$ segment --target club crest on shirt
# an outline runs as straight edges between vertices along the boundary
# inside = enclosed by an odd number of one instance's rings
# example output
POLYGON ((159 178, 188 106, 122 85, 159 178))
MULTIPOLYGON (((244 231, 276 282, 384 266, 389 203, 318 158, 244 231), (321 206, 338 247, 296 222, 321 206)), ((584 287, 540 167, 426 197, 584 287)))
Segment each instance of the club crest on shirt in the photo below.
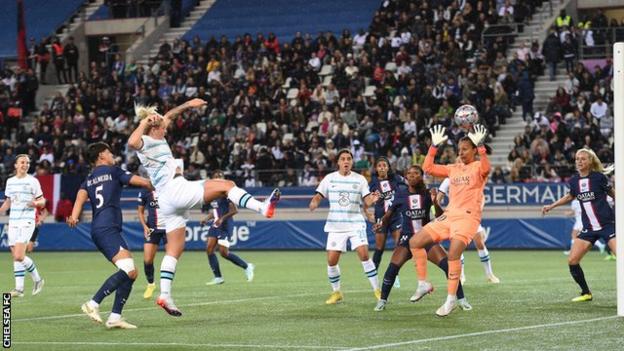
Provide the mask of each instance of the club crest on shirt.
POLYGON ((349 193, 345 192, 339 192, 339 195, 338 204, 343 207, 348 207, 350 204, 349 193))
POLYGON ((588 192, 590 189, 589 183, 589 179, 580 179, 579 182, 579 192, 583 193, 584 192, 588 192))
POLYGON ((218 202, 216 201, 211 201, 210 206, 215 209, 218 208, 218 202))

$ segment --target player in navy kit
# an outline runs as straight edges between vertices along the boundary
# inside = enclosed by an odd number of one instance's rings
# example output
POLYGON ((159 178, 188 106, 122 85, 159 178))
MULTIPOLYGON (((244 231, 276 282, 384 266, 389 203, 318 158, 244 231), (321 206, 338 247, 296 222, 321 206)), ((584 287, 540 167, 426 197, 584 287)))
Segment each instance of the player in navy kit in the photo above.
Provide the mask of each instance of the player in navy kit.
POLYGON ((587 148, 577 150, 575 157, 576 167, 578 172, 568 180, 570 192, 552 204, 543 207, 542 212, 544 214, 559 206, 567 204, 576 199, 581 203, 583 228, 571 248, 568 259, 569 269, 572 276, 581 289, 581 295, 571 300, 574 302, 591 301, 593 298, 585 279, 583 271, 580 266, 580 261, 598 239, 603 239, 614 253, 616 248, 615 229, 615 215, 607 200, 607 195, 615 199, 615 192, 605 175, 612 170, 606 171, 601 162, 593 151, 587 148))
MULTIPOLYGON (((439 215, 443 212, 437 202, 437 193, 435 189, 428 191, 423 181, 423 170, 418 166, 411 166, 407 171, 406 176, 408 184, 408 189, 401 187, 396 193, 386 213, 382 218, 381 223, 375 224, 376 228, 382 227, 391 221, 395 214, 400 213, 402 218, 401 236, 395 248, 389 265, 384 275, 380 299, 375 308, 375 312, 384 310, 395 279, 404 263, 410 260, 412 256, 409 246, 410 238, 421 230, 430 220, 432 206, 439 215)), ((428 260, 437 265, 448 275, 448 261, 446 253, 440 245, 435 244, 427 247, 428 260)), ((472 310, 471 306, 464 297, 463 290, 460 283, 457 290, 458 304, 463 310, 472 310)), ((411 302, 419 301, 425 294, 416 293, 410 298, 411 302)))
MULTIPOLYGON (((371 218, 365 206, 365 213, 369 216, 368 220, 374 224, 379 223, 387 211, 399 187, 406 187, 405 181, 401 176, 394 173, 387 158, 383 157, 379 157, 375 163, 375 169, 376 173, 369 184, 369 190, 372 192, 378 191, 381 195, 380 200, 375 203, 374 210, 374 218, 371 218)), ((379 267, 385 247, 388 235, 391 235, 396 245, 398 242, 401 229, 401 214, 396 211, 385 226, 378 226, 375 232, 375 249, 373 259, 376 269, 379 267)), ((398 288, 400 285, 397 278, 395 282, 398 288)))
POLYGON ((121 193, 123 186, 128 184, 151 189, 152 185, 147 179, 131 175, 115 165, 114 157, 108 144, 100 142, 89 145, 87 151, 87 159, 94 167, 81 186, 78 192, 71 216, 67 218, 67 224, 74 229, 78 223, 85 202, 90 199, 93 215, 91 226, 91 236, 94 243, 100 252, 120 269, 107 279, 91 300, 82 305, 82 311, 99 324, 103 322, 99 314, 99 305, 105 297, 115 291, 115 298, 111 313, 106 323, 107 328, 135 329, 137 327, 121 319, 122 309, 128 298, 137 275, 133 260, 127 244, 122 235, 122 214, 120 204, 121 193))
POLYGON ((154 281, 154 267, 153 263, 158 247, 161 242, 166 245, 167 241, 165 227, 159 220, 158 211, 158 201, 155 191, 143 190, 138 195, 138 218, 143 227, 144 235, 144 243, 143 247, 144 251, 144 269, 146 277, 148 283, 145 291, 143 297, 147 299, 151 298, 156 287, 154 281), (144 213, 146 208, 148 211, 147 222, 144 213))
MULTIPOLYGON (((200 222, 202 226, 212 220, 213 222, 209 229, 206 250, 210 266, 214 274, 215 278, 206 285, 217 285, 225 282, 221 274, 219 263, 214 251, 217 246, 222 257, 245 270, 246 276, 249 283, 253 280, 255 267, 252 263, 248 263, 233 253, 229 252, 230 238, 232 231, 232 218, 238 211, 237 207, 228 198, 222 198, 214 200, 209 204, 210 208, 210 212, 208 216, 200 222)), ((224 174, 220 171, 214 171, 212 179, 224 179, 224 174)))

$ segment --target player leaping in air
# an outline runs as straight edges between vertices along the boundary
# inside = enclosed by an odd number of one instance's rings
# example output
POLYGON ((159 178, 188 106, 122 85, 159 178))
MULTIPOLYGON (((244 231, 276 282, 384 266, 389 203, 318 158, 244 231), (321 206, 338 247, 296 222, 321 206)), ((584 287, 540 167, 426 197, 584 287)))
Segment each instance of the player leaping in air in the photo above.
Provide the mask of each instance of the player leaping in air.
POLYGON ((94 167, 80 187, 76 199, 71 216, 67 218, 68 225, 73 228, 77 226, 85 201, 90 200, 93 213, 91 225, 91 238, 100 252, 119 269, 109 277, 95 294, 92 299, 82 305, 82 311, 97 323, 103 323, 99 313, 99 305, 105 297, 115 292, 115 297, 111 313, 105 324, 107 328, 135 329, 137 327, 120 318, 123 308, 128 298, 137 275, 131 253, 125 240, 122 235, 122 213, 120 205, 121 192, 124 185, 132 185, 150 189, 153 188, 149 180, 129 173, 116 166, 114 157, 108 144, 101 142, 90 144, 87 150, 87 159, 94 167))
POLYGON ((450 240, 448 256, 449 271, 448 280, 447 297, 446 302, 435 312, 439 316, 448 316, 457 305, 457 292, 461 271, 460 257, 477 232, 480 223, 484 197, 483 191, 491 166, 486 154, 486 149, 482 144, 487 135, 487 131, 483 126, 476 124, 473 131, 465 137, 461 138, 458 145, 460 162, 447 165, 434 164, 437 147, 446 141, 445 128, 440 125, 436 125, 430 130, 432 144, 423 163, 423 170, 433 176, 450 178, 450 201, 443 214, 422 228, 421 232, 410 239, 410 248, 416 264, 419 282, 416 295, 426 295, 433 290, 432 284, 427 281, 427 256, 426 247, 444 240, 450 240), (479 153, 479 161, 475 158, 479 153))
POLYGON ((202 107, 207 103, 201 99, 193 99, 169 111, 163 116, 157 113, 156 107, 135 106, 135 113, 141 120, 138 126, 129 137, 128 144, 131 148, 137 150, 139 159, 146 169, 158 195, 160 214, 165 225, 167 239, 166 252, 161 264, 160 275, 160 295, 156 303, 172 316, 182 316, 181 311, 175 306, 171 293, 171 288, 176 269, 177 263, 184 249, 186 224, 188 220, 188 209, 197 208, 219 198, 226 197, 239 207, 251 209, 269 218, 273 217, 276 206, 280 196, 279 189, 275 189, 264 202, 260 202, 244 190, 236 186, 234 182, 222 179, 218 179, 195 181, 188 181, 182 175, 182 170, 178 167, 167 142, 165 136, 173 118, 187 109, 202 107))
POLYGON ((568 261, 570 273, 581 289, 581 295, 571 300, 575 302, 591 301, 593 297, 586 281, 580 262, 586 253, 590 250, 597 240, 603 239, 614 253, 616 249, 615 215, 607 200, 607 196, 615 197, 615 192, 604 173, 610 173, 612 169, 605 170, 601 162, 592 149, 582 148, 575 153, 575 165, 578 173, 572 176, 568 182, 570 192, 552 204, 542 207, 542 215, 559 206, 567 204, 577 198, 581 206, 583 228, 577 238, 573 243, 569 254, 568 261))

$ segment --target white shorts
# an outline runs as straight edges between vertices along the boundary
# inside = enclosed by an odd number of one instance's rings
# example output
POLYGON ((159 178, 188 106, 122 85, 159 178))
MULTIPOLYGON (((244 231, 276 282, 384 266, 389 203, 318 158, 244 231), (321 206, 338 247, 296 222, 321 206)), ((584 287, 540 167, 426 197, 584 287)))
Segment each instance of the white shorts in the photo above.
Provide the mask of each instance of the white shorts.
POLYGON ((189 181, 180 176, 173 179, 162 189, 158 191, 158 198, 159 212, 166 231, 168 233, 176 229, 185 227, 189 217, 189 210, 193 208, 199 208, 203 205, 204 187, 204 180, 198 181, 189 181))
POLYGON ((575 220, 574 227, 573 225, 573 230, 579 231, 579 232, 583 229, 583 225, 582 220, 575 220))
POLYGON ((7 236, 8 238, 8 245, 13 246, 17 243, 27 244, 33 234, 35 227, 34 219, 32 222, 22 222, 15 224, 9 223, 7 236))
POLYGON ((225 239, 220 239, 217 241, 218 245, 219 245, 223 247, 228 248, 230 247, 230 243, 229 240, 225 239))
POLYGON ((367 235, 365 230, 359 230, 361 231, 343 232, 329 232, 327 237, 326 250, 329 251, 338 251, 347 252, 347 241, 350 241, 351 245, 351 250, 354 251, 358 247, 364 245, 368 245, 367 235))

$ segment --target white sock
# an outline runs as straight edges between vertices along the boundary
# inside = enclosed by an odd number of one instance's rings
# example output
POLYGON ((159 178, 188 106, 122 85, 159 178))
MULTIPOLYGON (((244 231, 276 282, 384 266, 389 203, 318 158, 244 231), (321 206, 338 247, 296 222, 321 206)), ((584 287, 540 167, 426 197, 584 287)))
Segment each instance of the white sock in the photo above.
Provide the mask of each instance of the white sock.
POLYGON ((32 259, 27 256, 25 256, 23 262, 22 260, 23 265, 28 272, 30 273, 32 278, 34 282, 37 282, 41 280, 41 278, 39 274, 35 264, 32 259))
POLYGON ((23 292, 24 290, 24 283, 25 269, 22 262, 16 261, 13 262, 14 266, 15 285, 15 289, 23 292))
POLYGON ((117 321, 121 319, 121 315, 117 313, 110 313, 108 320, 109 321, 117 321))
POLYGON ((598 247, 600 251, 603 251, 605 248, 605 244, 598 240, 594 243, 596 244, 594 245, 598 247))
POLYGON ((94 308, 99 308, 99 303, 98 303, 93 300, 89 300, 87 303, 89 307, 94 308))
POLYGON ((369 260, 361 262, 365 273, 371 285, 374 290, 378 290, 379 288, 378 278, 377 275, 377 271, 373 262, 370 258, 369 260))
POLYGON ((491 264, 491 262, 487 248, 482 249, 484 250, 478 250, 478 254, 482 263, 483 264, 486 276, 489 276, 493 274, 491 264))
POLYGON ((171 288, 175 273, 177 264, 177 260, 174 256, 165 255, 162 261, 160 271, 160 297, 169 297, 171 294, 171 288))
POLYGON ((333 291, 340 291, 341 286, 340 279, 340 269, 338 265, 334 265, 336 266, 327 266, 327 270, 329 281, 331 285, 333 291))
POLYGON ((235 186, 227 193, 227 198, 232 201, 235 205, 253 210, 257 212, 262 213, 264 208, 264 204, 256 199, 243 189, 235 186))
POLYGON ((446 302, 449 303, 456 302, 457 300, 457 299, 456 295, 447 295, 447 299, 446 302))

